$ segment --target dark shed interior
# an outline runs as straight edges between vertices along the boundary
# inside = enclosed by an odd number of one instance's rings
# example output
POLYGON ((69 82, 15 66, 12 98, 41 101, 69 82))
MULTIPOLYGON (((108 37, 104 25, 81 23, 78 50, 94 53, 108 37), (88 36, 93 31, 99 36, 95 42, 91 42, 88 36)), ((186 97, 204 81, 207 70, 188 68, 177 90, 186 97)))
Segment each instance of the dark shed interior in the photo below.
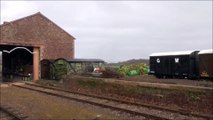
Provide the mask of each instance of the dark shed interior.
POLYGON ((2 50, 2 77, 3 81, 9 81, 17 79, 25 79, 25 77, 31 77, 33 72, 33 56, 32 52, 33 48, 31 47, 18 46, 6 45, 1 45, 0 50, 1 52, 2 50))

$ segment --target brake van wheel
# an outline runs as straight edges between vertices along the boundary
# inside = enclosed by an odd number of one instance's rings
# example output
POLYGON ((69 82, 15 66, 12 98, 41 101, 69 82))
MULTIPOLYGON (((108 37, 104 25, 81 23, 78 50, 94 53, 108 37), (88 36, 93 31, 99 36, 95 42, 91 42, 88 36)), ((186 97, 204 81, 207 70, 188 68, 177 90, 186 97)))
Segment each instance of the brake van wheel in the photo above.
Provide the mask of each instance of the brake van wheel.
POLYGON ((188 79, 193 80, 198 80, 201 79, 197 76, 188 76, 188 79))
POLYGON ((168 79, 172 79, 174 77, 170 75, 169 75, 165 77, 168 79))
POLYGON ((163 78, 163 76, 161 75, 156 75, 157 78, 163 78))

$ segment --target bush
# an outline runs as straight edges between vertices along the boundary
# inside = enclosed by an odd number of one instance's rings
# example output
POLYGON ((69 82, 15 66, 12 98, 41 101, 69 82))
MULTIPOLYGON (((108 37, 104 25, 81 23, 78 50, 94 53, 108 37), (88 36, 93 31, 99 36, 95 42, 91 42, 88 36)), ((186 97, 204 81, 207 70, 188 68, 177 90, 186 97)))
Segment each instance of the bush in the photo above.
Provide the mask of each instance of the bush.
POLYGON ((102 77, 107 78, 120 78, 121 76, 120 74, 119 76, 118 69, 110 67, 106 67, 105 70, 102 71, 102 77))
POLYGON ((149 68, 146 64, 140 63, 142 64, 135 64, 125 65, 121 65, 118 71, 118 74, 124 76, 129 75, 130 76, 137 75, 148 74, 149 70, 149 68))

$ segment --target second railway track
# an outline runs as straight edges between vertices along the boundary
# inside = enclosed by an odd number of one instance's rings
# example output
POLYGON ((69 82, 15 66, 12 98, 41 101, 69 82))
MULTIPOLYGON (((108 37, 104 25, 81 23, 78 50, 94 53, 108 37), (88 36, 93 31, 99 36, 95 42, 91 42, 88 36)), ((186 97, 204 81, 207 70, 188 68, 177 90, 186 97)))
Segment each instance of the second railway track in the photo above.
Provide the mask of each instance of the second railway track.
POLYGON ((16 114, 13 112, 11 112, 11 109, 13 108, 6 107, 1 105, 0 108, 0 120, 23 120, 27 118, 28 117, 20 117, 20 115, 16 114))
POLYGON ((145 105, 137 103, 129 102, 121 100, 113 99, 108 98, 99 96, 92 95, 88 95, 84 93, 80 93, 74 92, 69 91, 51 87, 42 86, 35 84, 29 83, 25 83, 27 84, 21 85, 13 84, 13 86, 26 89, 35 91, 59 97, 77 101, 85 103, 87 103, 99 106, 106 108, 110 108, 111 109, 120 111, 136 115, 142 116, 149 119, 162 119, 166 120, 177 119, 192 119, 199 120, 212 119, 212 116, 202 115, 185 112, 171 109, 164 108, 162 107, 145 105))

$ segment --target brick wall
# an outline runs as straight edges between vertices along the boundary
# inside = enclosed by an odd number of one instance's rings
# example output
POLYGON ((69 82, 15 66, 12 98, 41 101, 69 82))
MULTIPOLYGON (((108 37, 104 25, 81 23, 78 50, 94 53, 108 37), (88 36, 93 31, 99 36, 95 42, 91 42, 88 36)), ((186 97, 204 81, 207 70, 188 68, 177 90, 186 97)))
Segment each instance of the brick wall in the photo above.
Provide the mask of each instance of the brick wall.
POLYGON ((1 25, 1 31, 0 44, 3 43, 11 44, 16 43, 26 45, 24 44, 36 45, 38 44, 44 46, 42 47, 41 48, 41 53, 42 59, 55 59, 59 58, 72 59, 74 58, 74 38, 62 29, 48 19, 46 17, 39 13, 38 13, 31 16, 26 17, 12 22, 1 25))

